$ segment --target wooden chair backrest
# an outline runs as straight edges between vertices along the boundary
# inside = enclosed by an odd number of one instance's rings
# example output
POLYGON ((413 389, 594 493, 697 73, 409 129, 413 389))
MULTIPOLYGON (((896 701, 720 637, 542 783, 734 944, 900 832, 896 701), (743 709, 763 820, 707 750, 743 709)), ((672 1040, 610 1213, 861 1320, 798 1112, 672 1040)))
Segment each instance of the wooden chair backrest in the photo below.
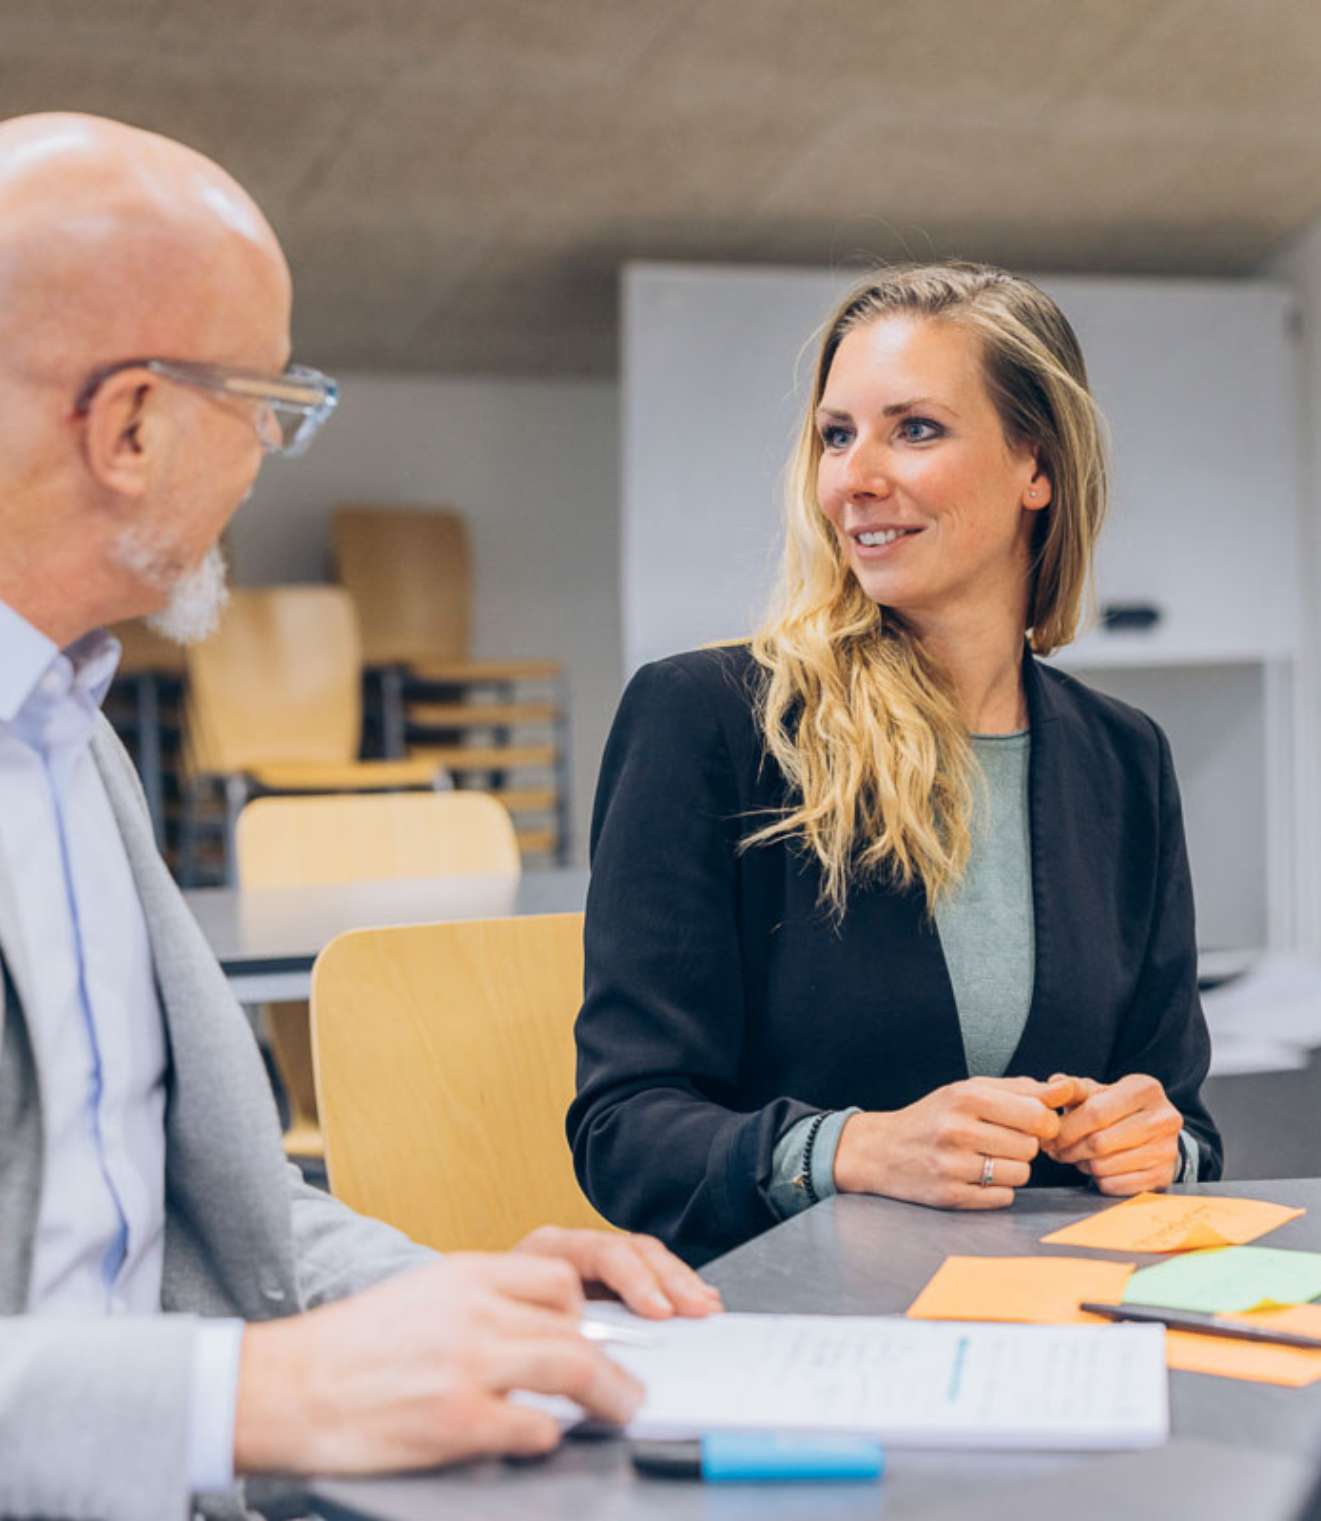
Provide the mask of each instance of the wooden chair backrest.
POLYGON ((318 1096, 332 1190, 347 1203, 440 1250, 505 1250, 538 1225, 605 1226, 578 1187, 564 1130, 564 1114, 574 1092, 574 1019, 582 997, 582 915, 576 913, 354 931, 335 939, 319 957, 312 977, 313 1040, 318 1096))
POLYGON ((418 793, 267 797, 249 803, 239 816, 236 837, 239 881, 243 888, 269 888, 348 883, 360 880, 483 874, 515 876, 521 874, 521 857, 515 829, 508 810, 493 796, 478 792, 418 793))
POLYGON ((373 506, 349 504, 335 508, 332 520, 332 542, 339 580, 353 594, 364 636, 364 657, 367 664, 407 664, 416 660, 466 658, 470 650, 472 579, 471 550, 464 516, 450 508, 373 506))
POLYGON ((307 585, 235 590, 215 634, 187 651, 189 761, 195 771, 223 774, 279 763, 347 763, 357 758, 361 727, 361 647, 354 604, 346 591, 339 587, 307 585))

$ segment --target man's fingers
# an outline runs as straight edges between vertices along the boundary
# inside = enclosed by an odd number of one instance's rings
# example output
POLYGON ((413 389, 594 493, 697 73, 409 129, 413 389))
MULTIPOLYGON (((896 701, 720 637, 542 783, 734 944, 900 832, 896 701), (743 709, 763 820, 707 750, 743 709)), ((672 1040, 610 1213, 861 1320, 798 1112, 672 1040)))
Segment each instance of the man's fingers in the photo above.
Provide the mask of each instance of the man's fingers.
POLYGON ((578 1336, 559 1340, 512 1341, 501 1339, 490 1347, 487 1368, 487 1382, 493 1390, 503 1393, 515 1389, 570 1398, 592 1416, 612 1424, 625 1424, 640 1406, 644 1393, 643 1386, 622 1367, 608 1359, 597 1347, 578 1336))
POLYGON ((703 1316, 724 1306, 718 1289, 701 1278, 699 1274, 673 1254, 656 1238, 645 1235, 635 1235, 628 1238, 634 1249, 652 1268, 665 1295, 679 1312, 686 1315, 703 1316))
POLYGON ((654 1264, 640 1253, 630 1236, 608 1237, 590 1244, 591 1264, 589 1276, 614 1291, 631 1310, 650 1318, 663 1318, 673 1315, 677 1306, 662 1281, 654 1264))
POLYGON ((519 1252, 557 1257, 572 1262, 583 1279, 604 1284, 636 1312, 650 1318, 664 1318, 677 1312, 697 1316, 721 1307, 720 1295, 653 1237, 609 1232, 543 1227, 518 1244, 519 1252))
MULTIPOLYGON (((571 1315, 580 1314, 584 1300, 581 1278, 573 1263, 554 1256, 545 1256, 519 1251, 480 1257, 484 1281, 493 1289, 511 1298, 571 1315)), ((465 1260, 463 1255, 457 1254, 448 1261, 460 1263, 465 1260)))
POLYGON ((547 1412, 494 1395, 485 1401, 473 1434, 479 1444, 477 1451, 494 1456, 511 1456, 530 1457, 552 1451, 559 1444, 562 1434, 559 1422, 547 1412))

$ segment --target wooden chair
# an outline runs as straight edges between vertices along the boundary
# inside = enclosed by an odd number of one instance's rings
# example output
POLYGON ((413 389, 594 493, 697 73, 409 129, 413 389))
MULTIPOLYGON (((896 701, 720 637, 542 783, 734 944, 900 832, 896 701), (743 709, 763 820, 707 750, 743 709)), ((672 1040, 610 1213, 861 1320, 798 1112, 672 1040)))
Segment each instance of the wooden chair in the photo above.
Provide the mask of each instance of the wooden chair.
POLYGON ((363 631, 365 664, 378 666, 411 665, 417 661, 465 658, 470 649, 472 562, 467 526, 461 514, 451 508, 367 506, 349 504, 335 508, 332 517, 332 545, 339 580, 354 599, 363 631))
POLYGON ((520 818, 519 839, 524 852, 563 860, 567 836, 568 765, 563 672, 558 662, 544 659, 474 659, 470 654, 473 564, 466 520, 454 508, 345 504, 334 509, 332 539, 338 577, 354 598, 362 624, 372 697, 386 755, 407 755, 446 768, 458 786, 493 791, 520 818))
MULTIPOLYGON (((246 891, 396 878, 521 874, 521 858, 510 814, 497 801, 483 794, 391 794, 260 798, 245 806, 235 828, 239 882, 246 891)), ((264 1011, 276 1067, 291 1111, 283 1142, 288 1155, 308 1161, 325 1158, 314 1084, 307 1002, 293 1001, 268 1004, 264 1011)))
POLYGON ((442 1250, 505 1250, 540 1223, 602 1227, 605 1223, 578 1188, 564 1131, 564 1114, 574 1091, 573 1022, 581 1000, 583 914, 576 913, 366 930, 340 936, 323 951, 313 972, 313 1050, 330 1180, 335 1193, 355 1208, 393 1224, 421 1242, 442 1250))
POLYGON ((393 790, 446 785, 448 780, 435 760, 358 761, 361 727, 361 646, 353 601, 341 587, 291 586, 235 591, 214 636, 188 650, 187 759, 191 782, 186 797, 185 856, 191 852, 201 785, 218 780, 224 794, 227 859, 232 863, 233 834, 239 811, 253 793, 320 793, 393 790))

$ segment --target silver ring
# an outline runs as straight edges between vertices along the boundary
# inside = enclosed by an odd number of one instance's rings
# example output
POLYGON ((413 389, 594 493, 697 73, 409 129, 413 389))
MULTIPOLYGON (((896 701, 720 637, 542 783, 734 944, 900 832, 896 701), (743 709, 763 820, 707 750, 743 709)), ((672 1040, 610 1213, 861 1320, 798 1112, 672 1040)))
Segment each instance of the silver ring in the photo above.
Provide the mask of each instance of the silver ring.
POLYGON ((988 1156, 983 1156, 983 1166, 979 1185, 984 1188, 991 1186, 994 1180, 994 1159, 988 1156))

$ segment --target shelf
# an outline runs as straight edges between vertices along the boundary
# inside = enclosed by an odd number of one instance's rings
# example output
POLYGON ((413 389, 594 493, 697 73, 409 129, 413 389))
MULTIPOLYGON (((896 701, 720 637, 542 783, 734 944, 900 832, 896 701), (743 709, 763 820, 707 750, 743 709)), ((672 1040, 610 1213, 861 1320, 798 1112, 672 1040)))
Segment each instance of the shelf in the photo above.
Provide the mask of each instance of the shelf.
POLYGON ((498 727, 515 727, 554 723, 559 715, 556 705, 550 702, 498 703, 447 703, 415 702, 407 705, 407 722, 409 726, 445 729, 464 729, 498 727))
POLYGON ((558 752, 553 744, 519 746, 449 746, 409 745, 410 759, 428 762, 451 771, 500 771, 523 768, 555 766, 558 752))

